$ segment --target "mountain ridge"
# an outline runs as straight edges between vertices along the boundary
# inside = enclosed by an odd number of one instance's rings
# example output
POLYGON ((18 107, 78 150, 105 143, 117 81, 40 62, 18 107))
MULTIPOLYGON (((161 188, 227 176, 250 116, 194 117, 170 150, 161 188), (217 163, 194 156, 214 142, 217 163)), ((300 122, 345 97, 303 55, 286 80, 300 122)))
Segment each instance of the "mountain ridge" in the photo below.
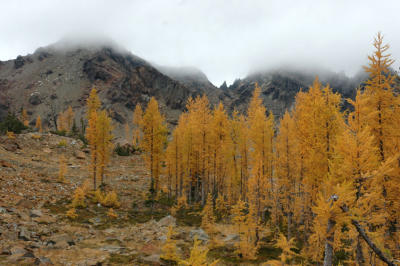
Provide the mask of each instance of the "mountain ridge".
MULTIPOLYGON (((186 102, 189 97, 205 94, 209 97, 210 103, 214 105, 221 101, 230 114, 234 109, 245 112, 256 82, 261 86, 263 100, 268 110, 272 112, 278 117, 293 106, 295 94, 302 88, 306 90, 311 85, 316 72, 288 67, 254 72, 228 86, 224 83, 219 87, 214 86, 202 71, 193 67, 175 67, 161 66, 147 61, 133 54, 126 49, 110 42, 100 42, 95 45, 61 41, 50 45, 36 49, 34 53, 14 59, 0 62, 0 118, 11 112, 18 113, 23 108, 29 112, 31 125, 35 125, 35 118, 40 115, 45 126, 56 128, 57 115, 71 105, 77 116, 77 123, 85 114, 85 101, 91 88, 97 87, 104 108, 109 109, 116 126, 117 135, 122 135, 124 124, 132 120, 132 112, 137 104, 145 105, 153 95, 159 102, 161 110, 171 126, 175 125, 179 115, 185 108, 186 102)), ((352 97, 357 86, 365 79, 365 74, 350 79, 343 74, 320 70, 320 80, 324 83, 329 83, 334 90, 340 92, 347 98, 352 97)))

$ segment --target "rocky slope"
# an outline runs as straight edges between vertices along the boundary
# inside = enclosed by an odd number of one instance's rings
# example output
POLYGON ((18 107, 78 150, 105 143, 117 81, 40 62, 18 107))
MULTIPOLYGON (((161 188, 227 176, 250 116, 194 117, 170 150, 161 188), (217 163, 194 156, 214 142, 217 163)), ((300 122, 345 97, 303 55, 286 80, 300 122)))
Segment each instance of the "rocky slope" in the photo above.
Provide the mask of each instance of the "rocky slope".
MULTIPOLYGON (((175 227, 179 257, 188 259, 195 235, 205 244, 209 244, 210 238, 199 226, 201 222, 200 208, 195 206, 182 212, 176 212, 171 216, 171 203, 164 194, 150 207, 146 200, 150 178, 141 155, 122 156, 112 155, 107 173, 105 190, 114 190, 118 195, 121 206, 113 209, 118 217, 112 218, 107 216, 108 208, 99 203, 93 203, 88 193, 85 200, 86 206, 77 209, 78 217, 74 220, 68 219, 65 212, 69 209, 75 188, 82 187, 85 182, 89 181, 88 165, 90 158, 87 148, 78 140, 52 134, 24 133, 12 138, 0 135, 0 265, 167 265, 160 258, 162 246, 165 242, 169 224, 175 227), (63 155, 67 160, 67 172, 63 183, 58 181, 59 156, 63 155)), ((239 240, 231 224, 216 224, 216 232, 214 236, 214 248, 209 255, 210 260, 221 258, 219 265, 238 265, 231 261, 238 257, 233 251, 234 244, 239 240)), ((264 261, 276 255, 263 255, 260 261, 264 261)), ((273 243, 268 243, 268 248, 274 250, 273 243)))
POLYGON ((57 114, 71 105, 76 113, 78 123, 84 112, 85 101, 92 86, 97 88, 104 108, 110 109, 118 130, 122 128, 121 125, 131 120, 132 112, 138 103, 145 105, 152 95, 160 102, 161 108, 169 123, 174 124, 179 114, 184 107, 188 97, 204 93, 208 94, 212 102, 216 102, 219 89, 214 87, 209 82, 207 87, 194 83, 186 83, 163 74, 146 61, 123 50, 108 45, 88 46, 68 46, 58 43, 44 48, 40 48, 32 54, 0 63, 0 117, 4 116, 8 111, 19 112, 22 107, 26 109, 31 119, 30 124, 34 125, 37 115, 41 115, 44 125, 50 128, 55 128, 57 114))
MULTIPOLYGON (((28 133, 18 135, 13 139, 0 136, 0 265, 102 265, 127 265, 159 265, 160 247, 165 237, 168 225, 176 222, 175 218, 168 216, 168 212, 160 213, 154 212, 155 220, 134 210, 144 209, 142 195, 148 186, 148 174, 140 155, 126 157, 112 156, 107 184, 117 192, 122 206, 115 210, 118 216, 115 220, 111 220, 106 216, 107 208, 100 205, 94 205, 78 210, 79 216, 75 221, 67 219, 65 215, 75 188, 82 185, 87 180, 88 158, 79 140, 48 134, 38 134, 28 133), (66 176, 67 183, 57 182, 59 154, 68 159, 68 168, 66 176), (58 145, 64 141, 67 145, 58 145)), ((189 232, 195 228, 183 227, 178 231, 189 238, 180 241, 185 245, 190 245, 189 232)))
POLYGON ((320 80, 324 85, 329 84, 332 89, 342 94, 344 98, 350 98, 354 97, 355 89, 368 77, 362 72, 349 79, 346 75, 327 71, 315 70, 314 71, 289 68, 258 72, 252 74, 243 79, 237 79, 231 86, 224 88, 220 87, 229 94, 231 98, 230 110, 236 109, 240 111, 245 111, 256 82, 261 88, 263 101, 269 111, 271 111, 275 116, 280 117, 286 110, 292 107, 295 100, 295 96, 300 89, 307 90, 318 74, 320 80))

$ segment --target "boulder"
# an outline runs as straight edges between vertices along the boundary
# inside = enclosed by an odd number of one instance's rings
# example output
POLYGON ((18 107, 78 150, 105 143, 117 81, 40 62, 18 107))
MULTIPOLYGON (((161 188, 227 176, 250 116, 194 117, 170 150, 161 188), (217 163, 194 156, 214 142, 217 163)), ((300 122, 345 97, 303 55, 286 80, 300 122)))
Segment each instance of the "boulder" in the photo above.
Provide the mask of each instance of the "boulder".
MULTIPOLYGON (((10 163, 3 160, 0 160, 0 166, 2 167, 9 168, 13 168, 13 167, 10 163)), ((13 149, 16 147, 11 148, 13 149)), ((7 151, 7 148, 6 149, 7 151)))
POLYGON ((74 151, 74 154, 75 158, 80 159, 86 159, 86 156, 84 152, 79 150, 75 150, 77 151, 74 151))
POLYGON ((53 265, 52 261, 48 258, 43 256, 40 256, 40 257, 36 259, 35 264, 38 265, 42 265, 44 266, 47 265, 45 266, 49 265, 53 265))
POLYGON ((19 235, 18 238, 23 240, 25 241, 29 241, 31 237, 31 233, 28 229, 24 227, 20 227, 19 235))
POLYGON ((153 264, 160 265, 160 254, 153 254, 145 257, 143 257, 143 261, 149 263, 153 264))
POLYGON ((209 236, 208 235, 203 229, 199 228, 197 229, 193 229, 189 232, 189 236, 192 241, 196 235, 197 237, 197 239, 202 241, 207 242, 209 240, 209 236))
POLYGON ((20 254, 24 254, 26 253, 26 249, 22 246, 15 246, 11 248, 10 251, 11 255, 20 254))
POLYGON ((42 103, 42 98, 41 100, 40 94, 39 92, 35 92, 31 94, 29 99, 29 103, 33 105, 38 105, 42 103))
POLYGON ((18 149, 22 149, 21 148, 16 139, 5 139, 2 143, 3 146, 5 150, 12 152, 16 152, 18 149))
POLYGON ((176 218, 172 217, 174 216, 169 215, 163 218, 158 221, 158 225, 161 227, 171 226, 175 226, 176 222, 176 218))
POLYGON ((30 209, 35 205, 32 203, 33 202, 25 199, 22 199, 18 201, 16 205, 27 209, 30 209))
POLYGON ((14 68, 17 69, 22 67, 25 63, 25 62, 24 58, 20 55, 14 60, 14 68))
POLYGON ((47 224, 54 223, 56 222, 56 218, 52 216, 48 215, 42 215, 42 216, 34 218, 33 217, 33 221, 38 222, 36 223, 47 224))
POLYGON ((42 212, 39 210, 31 210, 30 213, 30 217, 39 217, 43 216, 42 212))
POLYGON ((239 242, 240 239, 238 234, 228 234, 222 241, 224 242, 226 246, 230 246, 235 244, 235 243, 239 242))
POLYGON ((61 235, 56 235, 50 238, 49 242, 51 242, 55 243, 56 246, 57 244, 58 243, 62 243, 59 245, 63 246, 65 243, 69 245, 75 245, 75 243, 73 239, 70 235, 66 234, 59 234, 61 235))

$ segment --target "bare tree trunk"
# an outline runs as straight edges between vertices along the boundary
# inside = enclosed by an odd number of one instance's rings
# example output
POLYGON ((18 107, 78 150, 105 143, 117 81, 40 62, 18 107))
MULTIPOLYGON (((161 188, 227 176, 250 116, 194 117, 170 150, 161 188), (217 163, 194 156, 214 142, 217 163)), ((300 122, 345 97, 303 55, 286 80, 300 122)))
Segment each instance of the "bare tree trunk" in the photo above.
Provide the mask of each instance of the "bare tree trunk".
POLYGON ((361 242, 361 237, 360 234, 357 238, 356 255, 356 261, 357 265, 361 266, 364 265, 365 261, 362 249, 361 242))
POLYGON ((334 220, 330 219, 328 220, 327 229, 327 233, 328 235, 326 239, 325 248, 324 262, 323 265, 326 266, 332 266, 333 264, 333 247, 332 245, 334 241, 334 232, 332 232, 332 230, 336 223, 334 220))
POLYGON ((288 213, 287 231, 287 236, 288 242, 291 238, 291 233, 292 217, 292 213, 290 210, 288 213))

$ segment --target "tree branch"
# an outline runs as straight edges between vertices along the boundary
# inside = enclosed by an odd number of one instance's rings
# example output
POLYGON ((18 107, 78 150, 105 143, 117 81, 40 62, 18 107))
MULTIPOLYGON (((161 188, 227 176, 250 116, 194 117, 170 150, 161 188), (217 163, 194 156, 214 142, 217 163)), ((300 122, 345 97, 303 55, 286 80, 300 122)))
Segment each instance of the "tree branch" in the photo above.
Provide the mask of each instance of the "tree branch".
MULTIPOLYGON (((388 265, 391 266, 396 266, 396 264, 388 258, 385 255, 382 250, 379 249, 372 241, 368 236, 363 228, 359 222, 353 219, 351 219, 351 223, 355 226, 359 234, 364 240, 368 245, 380 259, 388 265)), ((341 208, 343 212, 348 212, 348 207, 344 205, 344 206, 339 207, 341 208)))

